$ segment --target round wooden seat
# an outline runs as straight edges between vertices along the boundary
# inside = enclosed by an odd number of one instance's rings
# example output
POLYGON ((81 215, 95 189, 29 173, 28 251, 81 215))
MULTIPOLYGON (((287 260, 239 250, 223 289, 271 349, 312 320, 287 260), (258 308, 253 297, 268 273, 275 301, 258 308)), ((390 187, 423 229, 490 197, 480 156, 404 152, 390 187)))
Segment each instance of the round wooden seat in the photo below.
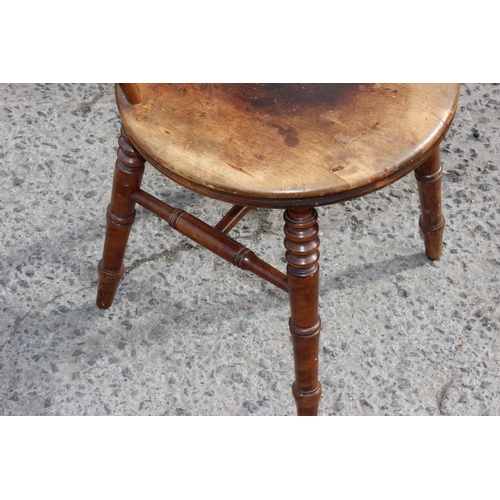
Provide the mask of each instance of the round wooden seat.
POLYGON ((430 155, 449 128, 457 106, 460 86, 453 84, 138 84, 136 88, 137 98, 128 100, 120 86, 116 87, 118 107, 126 130, 135 147, 155 167, 178 183, 206 195, 226 201, 251 206, 277 207, 322 205, 356 197, 383 187, 411 171, 430 155))

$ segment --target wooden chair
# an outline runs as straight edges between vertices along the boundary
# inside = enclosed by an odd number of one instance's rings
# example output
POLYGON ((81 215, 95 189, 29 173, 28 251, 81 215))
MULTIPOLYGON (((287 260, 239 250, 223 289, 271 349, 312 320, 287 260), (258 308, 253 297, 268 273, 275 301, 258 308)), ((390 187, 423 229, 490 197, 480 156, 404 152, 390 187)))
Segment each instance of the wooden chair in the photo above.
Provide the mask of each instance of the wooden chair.
POLYGON ((289 294, 291 310, 289 325, 294 345, 295 379, 292 389, 299 415, 316 415, 322 389, 318 379, 318 352, 321 323, 318 313, 319 267, 319 243, 316 207, 356 198, 384 187, 415 170, 421 205, 420 226, 428 259, 437 259, 441 255, 444 220, 441 209, 441 172, 439 144, 450 127, 457 105, 460 87, 455 84, 118 84, 116 88, 116 100, 123 124, 119 141, 111 202, 107 211, 107 227, 103 256, 98 266, 99 279, 97 307, 109 308, 124 272, 123 258, 137 203, 167 221, 171 227, 230 262, 263 278, 289 294), (284 209, 284 227, 287 268, 286 275, 260 259, 250 250, 229 237, 228 232, 254 207, 284 209), (216 226, 212 227, 180 209, 172 207, 140 189, 145 160, 174 181, 194 191, 235 205, 216 226))

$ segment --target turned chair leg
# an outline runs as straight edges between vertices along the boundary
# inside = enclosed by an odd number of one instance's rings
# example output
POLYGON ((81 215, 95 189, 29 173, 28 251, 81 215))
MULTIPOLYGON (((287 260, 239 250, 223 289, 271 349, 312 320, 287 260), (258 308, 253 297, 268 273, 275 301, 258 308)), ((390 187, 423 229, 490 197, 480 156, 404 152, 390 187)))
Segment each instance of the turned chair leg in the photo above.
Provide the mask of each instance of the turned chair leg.
POLYGON ((107 226, 102 260, 98 263, 98 275, 99 279, 96 304, 101 309, 109 308, 112 303, 119 283, 125 271, 123 263, 126 246, 131 228, 135 218, 135 204, 132 200, 132 194, 139 189, 143 174, 145 161, 134 147, 122 125, 117 154, 112 192, 111 202, 107 210, 107 226))
POLYGON ((432 260, 438 259, 441 255, 442 251, 443 234, 445 225, 445 221, 442 215, 441 198, 441 188, 442 170, 440 160, 440 152, 438 147, 429 158, 420 165, 415 171, 419 191, 421 211, 419 226, 424 238, 425 249, 427 257, 432 260))
POLYGON ((289 324, 293 342, 295 369, 295 381, 292 387, 292 391, 296 402, 298 415, 317 415, 322 388, 318 380, 319 335, 321 327, 321 321, 318 314, 319 286, 319 241, 318 234, 317 213, 314 208, 295 208, 286 210, 284 216, 285 224, 284 229, 287 266, 287 273, 291 311, 291 316, 289 324))

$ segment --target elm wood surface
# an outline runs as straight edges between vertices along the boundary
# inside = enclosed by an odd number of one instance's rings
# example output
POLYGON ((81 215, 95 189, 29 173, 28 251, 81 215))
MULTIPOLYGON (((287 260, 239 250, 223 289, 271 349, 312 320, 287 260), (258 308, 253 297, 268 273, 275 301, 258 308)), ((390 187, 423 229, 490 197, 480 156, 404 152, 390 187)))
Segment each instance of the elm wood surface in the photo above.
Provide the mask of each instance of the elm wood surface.
POLYGON ((118 107, 124 125, 135 146, 150 163, 178 183, 201 193, 236 204, 275 207, 322 205, 356 197, 387 185, 412 170, 429 155, 447 131, 455 111, 459 94, 459 86, 453 84, 146 84, 136 84, 143 100, 135 106, 128 101, 120 86, 115 87, 118 107))
POLYGON ((291 312, 289 325, 293 340, 296 377, 292 389, 299 415, 317 415, 321 391, 318 375, 318 352, 321 321, 318 315, 319 253, 317 214, 313 206, 333 203, 375 191, 415 169, 421 204, 420 225, 428 258, 437 259, 441 254, 444 219, 441 212, 441 171, 438 146, 450 125, 457 107, 459 85, 296 84, 250 85, 169 85, 123 84, 116 88, 117 102, 123 121, 102 261, 99 265, 98 307, 110 307, 123 271, 123 259, 128 236, 134 219, 136 202, 166 220, 175 229, 241 268, 250 270, 289 293, 291 312), (253 206, 285 208, 286 275, 275 269, 226 234, 253 206), (174 208, 139 189, 145 159, 170 178, 200 193, 236 204, 214 228, 179 209, 174 208))

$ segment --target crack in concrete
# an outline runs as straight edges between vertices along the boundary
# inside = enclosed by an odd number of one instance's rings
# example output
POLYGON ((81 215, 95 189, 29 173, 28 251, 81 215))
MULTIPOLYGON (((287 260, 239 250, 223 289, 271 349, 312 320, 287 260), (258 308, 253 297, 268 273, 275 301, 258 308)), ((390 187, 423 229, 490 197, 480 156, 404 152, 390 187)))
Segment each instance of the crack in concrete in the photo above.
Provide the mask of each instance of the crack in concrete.
POLYGON ((263 209, 261 210, 257 209, 252 213, 258 217, 258 226, 256 231, 252 234, 251 238, 254 242, 258 242, 262 238, 263 234, 272 232, 274 225, 273 221, 269 221, 271 214, 271 209, 263 209))
POLYGON ((88 102, 82 102, 77 105, 77 108, 81 113, 86 114, 90 112, 92 108, 96 103, 99 100, 107 93, 109 93, 110 89, 106 88, 106 89, 101 91, 92 98, 92 100, 88 102))
POLYGON ((149 262, 156 262, 162 259, 172 261, 181 252, 190 250, 196 247, 187 242, 184 241, 177 244, 173 247, 169 249, 159 253, 155 253, 150 255, 150 256, 135 260, 133 263, 126 267, 125 274, 128 274, 135 269, 139 267, 143 264, 149 262))
POLYGON ((439 393, 437 397, 437 409, 440 415, 442 415, 442 404, 446 395, 448 391, 452 386, 456 378, 457 377, 453 377, 452 379, 448 381, 439 393))

